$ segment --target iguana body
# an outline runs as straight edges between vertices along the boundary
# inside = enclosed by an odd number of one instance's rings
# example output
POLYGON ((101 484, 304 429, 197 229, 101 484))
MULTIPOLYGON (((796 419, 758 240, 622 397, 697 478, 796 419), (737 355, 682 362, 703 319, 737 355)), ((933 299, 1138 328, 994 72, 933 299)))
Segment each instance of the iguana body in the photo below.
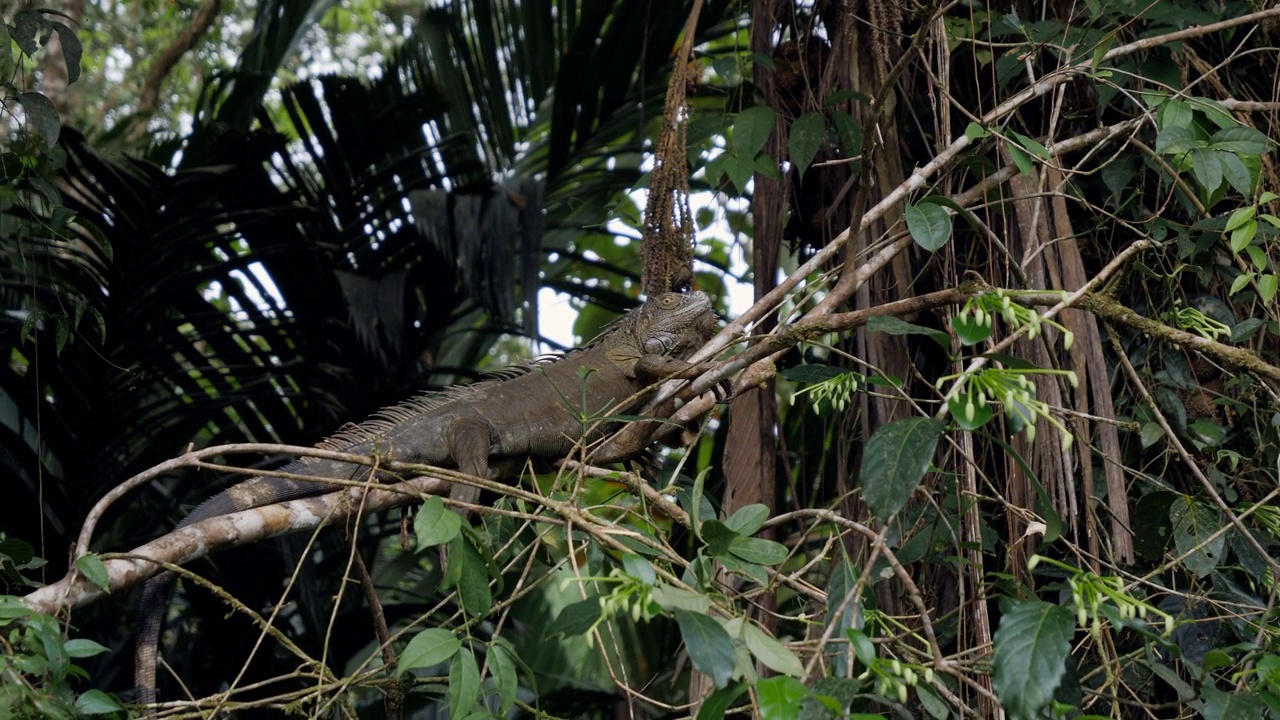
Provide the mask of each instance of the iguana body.
MULTIPOLYGON (((609 429, 595 418, 632 412, 643 404, 655 382, 690 368, 684 360, 708 339, 715 323, 708 296, 700 293, 658 295, 618 320, 590 344, 553 362, 535 365, 519 376, 424 395, 388 408, 318 444, 322 448, 458 469, 470 475, 494 479, 518 469, 526 458, 563 458, 580 444, 600 437, 609 429), (593 418, 594 431, 584 439, 584 415, 593 418)), ((235 485, 201 504, 180 523, 179 527, 224 514, 331 491, 333 484, 263 475, 235 485)), ((140 702, 155 703, 155 663, 161 620, 174 579, 169 572, 148 580, 142 597, 135 672, 140 702)), ((341 480, 363 478, 368 467, 328 460, 304 459, 282 467, 280 472, 341 480)))

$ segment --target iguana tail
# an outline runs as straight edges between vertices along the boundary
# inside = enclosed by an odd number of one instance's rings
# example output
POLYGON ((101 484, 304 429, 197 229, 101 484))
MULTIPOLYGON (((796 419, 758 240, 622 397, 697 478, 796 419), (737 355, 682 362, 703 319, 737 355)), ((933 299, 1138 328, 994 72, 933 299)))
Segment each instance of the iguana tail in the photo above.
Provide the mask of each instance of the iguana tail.
MULTIPOLYGON (((237 484, 210 498, 198 506, 177 525, 178 529, 206 519, 276 503, 320 494, 335 489, 333 484, 262 475, 237 484)), ((135 681, 138 701, 145 706, 153 705, 157 700, 157 683, 156 670, 159 638, 165 613, 173 589, 175 577, 172 572, 162 572, 145 583, 139 610, 139 625, 135 645, 135 681)), ((280 468, 281 472, 300 474, 318 474, 316 465, 297 461, 280 468)), ((154 715, 152 711, 143 709, 146 716, 154 715)))

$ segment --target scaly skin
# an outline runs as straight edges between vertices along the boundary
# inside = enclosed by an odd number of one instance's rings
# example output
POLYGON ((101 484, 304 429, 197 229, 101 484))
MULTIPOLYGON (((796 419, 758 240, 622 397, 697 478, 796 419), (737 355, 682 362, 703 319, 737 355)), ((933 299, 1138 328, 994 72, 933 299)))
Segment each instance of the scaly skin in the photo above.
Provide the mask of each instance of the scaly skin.
MULTIPOLYGON (((594 441, 613 429, 606 423, 594 423, 595 429, 584 438, 583 412, 592 418, 633 412, 645 403, 657 381, 691 369, 685 359, 711 336, 715 320, 708 297, 701 292, 685 294, 667 293, 655 296, 611 325, 595 341, 553 362, 534 365, 518 376, 424 395, 379 411, 373 417, 318 444, 322 448, 458 469, 467 474, 492 479, 506 479, 517 473, 526 458, 558 459, 567 456, 581 443, 594 441)), ((203 502, 178 527, 229 513, 333 491, 334 484, 265 476, 244 481, 203 502)), ((135 676, 139 701, 150 706, 156 701, 155 667, 161 621, 173 583, 172 573, 163 573, 146 582, 140 608, 140 623, 135 652, 135 676)), ((286 465, 281 472, 342 480, 361 479, 371 471, 365 466, 328 460, 304 459, 286 465)), ((455 484, 452 496, 473 501, 478 493, 472 488, 455 484)))

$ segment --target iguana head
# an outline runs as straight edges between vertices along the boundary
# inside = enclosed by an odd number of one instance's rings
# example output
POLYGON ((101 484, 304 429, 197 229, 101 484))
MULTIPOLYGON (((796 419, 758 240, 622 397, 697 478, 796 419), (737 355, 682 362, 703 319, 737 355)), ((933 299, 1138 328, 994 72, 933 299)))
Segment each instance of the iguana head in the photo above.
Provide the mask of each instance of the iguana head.
POLYGON ((652 296, 639 308, 634 327, 635 337, 643 351, 650 354, 675 355, 687 354, 701 345, 708 339, 714 330, 715 318, 709 297, 704 292, 679 293, 669 292, 652 296))

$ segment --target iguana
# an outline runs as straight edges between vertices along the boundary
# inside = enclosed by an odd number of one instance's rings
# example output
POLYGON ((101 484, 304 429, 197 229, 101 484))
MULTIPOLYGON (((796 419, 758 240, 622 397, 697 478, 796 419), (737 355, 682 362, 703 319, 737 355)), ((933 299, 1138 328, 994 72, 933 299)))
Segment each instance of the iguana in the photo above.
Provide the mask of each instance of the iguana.
MULTIPOLYGON (((525 458, 563 458, 581 442, 597 439, 610 429, 600 424, 584 439, 583 412, 595 417, 628 413, 642 406, 657 381, 692 369, 684 359, 706 342, 714 330, 715 318, 709 298, 702 292, 658 294, 613 323, 592 342, 551 362, 533 364, 515 376, 418 396, 380 411, 362 423, 343 429, 316 447, 358 454, 378 454, 395 460, 454 468, 468 474, 494 480, 519 469, 525 458), (585 399, 587 407, 576 407, 585 399)), ((334 484, 262 475, 233 486, 201 504, 182 520, 179 527, 233 512, 334 491, 334 484)), ((163 573, 146 582, 140 608, 140 622, 135 651, 135 677, 139 701, 150 706, 156 701, 156 655, 162 619, 174 579, 172 573, 163 573)), ((285 465, 280 472, 343 480, 359 476, 367 467, 332 460, 304 459, 285 465)))

